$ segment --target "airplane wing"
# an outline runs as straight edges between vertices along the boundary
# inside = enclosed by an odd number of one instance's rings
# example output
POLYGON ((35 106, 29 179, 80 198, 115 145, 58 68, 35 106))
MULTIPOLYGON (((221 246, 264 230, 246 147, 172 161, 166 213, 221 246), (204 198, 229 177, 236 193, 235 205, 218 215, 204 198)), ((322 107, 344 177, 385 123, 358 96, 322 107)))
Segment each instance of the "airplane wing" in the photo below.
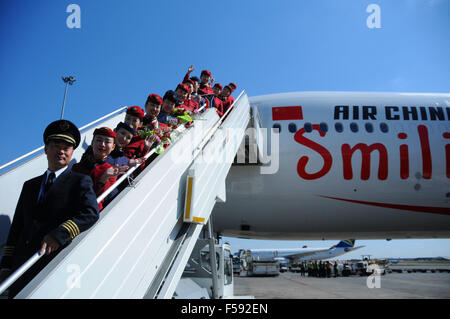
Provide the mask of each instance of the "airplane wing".
POLYGON ((285 256, 283 257, 288 258, 293 260, 298 259, 304 257, 313 255, 317 253, 324 252, 328 251, 330 249, 316 249, 318 250, 313 250, 305 252, 300 252, 285 256))
POLYGON ((356 247, 349 247, 344 249, 345 252, 348 252, 353 251, 364 247, 366 246, 360 246, 356 247))

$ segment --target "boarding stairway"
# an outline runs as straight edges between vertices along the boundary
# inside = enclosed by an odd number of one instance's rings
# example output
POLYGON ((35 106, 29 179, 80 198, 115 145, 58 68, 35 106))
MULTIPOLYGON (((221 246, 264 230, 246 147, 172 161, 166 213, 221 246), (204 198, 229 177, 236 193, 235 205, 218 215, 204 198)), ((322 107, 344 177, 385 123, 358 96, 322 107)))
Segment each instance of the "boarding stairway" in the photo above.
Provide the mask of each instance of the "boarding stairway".
MULTIPOLYGON (((101 211, 99 220, 95 225, 75 238, 71 244, 62 250, 15 298, 135 298, 172 298, 187 262, 203 227, 208 221, 216 201, 225 201, 225 179, 243 139, 251 117, 250 105, 246 94, 243 90, 226 116, 219 118, 215 109, 209 109, 195 116, 193 125, 189 128, 181 127, 172 134, 172 144, 156 158, 132 181, 134 168, 129 170, 114 186, 128 178, 128 185, 101 211)), ((0 215, 7 215, 12 222, 15 207, 24 181, 42 174, 47 168, 46 156, 41 152, 43 147, 18 159, 25 162, 0 175, 0 185, 3 199, 0 205, 0 215)), ((80 129, 82 136, 80 147, 74 152, 73 161, 78 161, 91 141, 95 128, 102 126, 113 128, 124 119, 124 107, 80 129)), ((1 169, 17 163, 4 164, 1 169)), ((5 234, 0 243, 6 240, 5 234)), ((147 156, 153 156, 153 151, 147 156)))

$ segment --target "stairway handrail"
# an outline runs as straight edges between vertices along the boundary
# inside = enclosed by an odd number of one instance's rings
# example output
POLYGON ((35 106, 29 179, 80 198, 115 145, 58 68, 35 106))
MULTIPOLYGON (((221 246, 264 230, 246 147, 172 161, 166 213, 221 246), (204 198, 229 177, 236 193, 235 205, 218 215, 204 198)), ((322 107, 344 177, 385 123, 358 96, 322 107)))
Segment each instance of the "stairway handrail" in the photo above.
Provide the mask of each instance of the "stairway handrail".
POLYGON ((228 109, 223 115, 215 124, 216 125, 212 126, 205 136, 196 148, 194 152, 194 159, 199 155, 201 151, 205 146, 207 142, 211 139, 212 135, 216 132, 227 116, 233 108, 234 106, 240 99, 245 92, 245 90, 243 90, 228 109))

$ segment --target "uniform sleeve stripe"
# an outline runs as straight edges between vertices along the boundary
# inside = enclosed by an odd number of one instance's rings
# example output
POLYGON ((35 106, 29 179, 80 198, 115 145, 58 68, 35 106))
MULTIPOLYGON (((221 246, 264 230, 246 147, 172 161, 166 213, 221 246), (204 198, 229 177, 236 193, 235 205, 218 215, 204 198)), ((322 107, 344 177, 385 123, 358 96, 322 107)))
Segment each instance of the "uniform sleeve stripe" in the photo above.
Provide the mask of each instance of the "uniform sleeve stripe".
POLYGON ((69 228, 71 227, 66 224, 68 223, 63 223, 61 226, 65 228, 69 233, 69 234, 72 239, 76 236, 74 236, 72 228, 69 228))
POLYGON ((68 224, 69 222, 73 227, 75 230, 75 236, 79 235, 80 233, 80 231, 76 223, 71 220, 68 220, 68 224))
POLYGON ((71 220, 69 220, 65 222, 60 226, 63 226, 69 233, 69 234, 73 240, 78 234, 79 236, 80 232, 80 231, 76 223, 71 220))
POLYGON ((65 223, 62 224, 64 225, 70 229, 71 230, 71 234, 74 238, 75 236, 76 230, 74 228, 67 220, 65 223))

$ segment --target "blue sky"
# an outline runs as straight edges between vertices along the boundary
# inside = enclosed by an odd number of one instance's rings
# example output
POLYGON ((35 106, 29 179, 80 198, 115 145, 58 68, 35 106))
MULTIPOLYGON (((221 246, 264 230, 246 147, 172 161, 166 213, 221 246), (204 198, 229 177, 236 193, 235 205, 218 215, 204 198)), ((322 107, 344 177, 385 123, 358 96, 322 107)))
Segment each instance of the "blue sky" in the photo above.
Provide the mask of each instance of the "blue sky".
MULTIPOLYGON (((77 81, 69 88, 65 117, 80 127, 124 105, 143 105, 149 93, 163 94, 167 89, 173 89, 182 79, 189 65, 194 64, 196 76, 203 69, 211 70, 216 81, 226 84, 233 81, 250 96, 293 91, 371 91, 450 92, 450 0, 403 0, 389 1, 323 0, 313 1, 291 0, 202 1, 98 0, 94 1, 80 0, 61 1, 1 0, 0 5, 0 105, 3 115, 0 119, 2 131, 0 163, 5 163, 41 145, 43 130, 48 123, 59 118, 64 90, 63 75, 74 75, 77 81), (73 3, 80 6, 81 28, 68 28, 66 7, 73 3), (381 28, 368 28, 366 21, 371 14, 365 11, 371 3, 380 7, 381 28)), ((360 253, 387 252, 392 256, 443 255, 450 257, 450 240, 393 241, 365 241, 361 243, 374 248, 360 253)), ((273 247, 330 246, 336 242, 250 242, 234 240, 234 249, 241 245, 273 247)))

